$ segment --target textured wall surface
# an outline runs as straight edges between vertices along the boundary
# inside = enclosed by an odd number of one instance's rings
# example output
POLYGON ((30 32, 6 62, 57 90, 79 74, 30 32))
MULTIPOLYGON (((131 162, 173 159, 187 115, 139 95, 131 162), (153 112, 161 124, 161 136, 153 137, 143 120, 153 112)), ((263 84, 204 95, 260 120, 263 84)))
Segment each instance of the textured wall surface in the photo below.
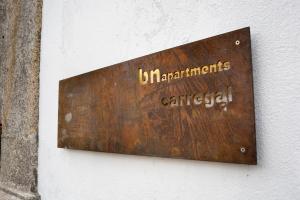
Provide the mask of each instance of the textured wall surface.
POLYGON ((289 0, 277 1, 225 1, 221 0, 205 1, 182 0, 140 1, 129 0, 123 1, 113 0, 109 1, 87 0, 45 0, 43 11, 42 49, 41 66, 40 129, 39 164, 39 190, 44 200, 145 200, 152 199, 189 200, 193 199, 228 200, 298 199, 300 195, 300 128, 299 124, 300 116, 300 36, 300 1, 289 0), (154 52, 236 29, 246 26, 251 26, 253 59, 258 153, 258 166, 253 166, 135 156, 60 149, 56 148, 57 138, 58 80, 102 67, 154 52))
POLYGON ((3 131, 1 137, 1 159, 0 182, 0 199, 6 200, 15 199, 38 199, 37 188, 37 172, 38 128, 39 74, 40 40, 41 22, 42 0, 17 0, 5 1, 1 0, 0 5, 0 15, 1 19, 0 24, 0 37, 1 43, 0 52, 0 85, 3 107, 1 115, 2 117, 3 131))

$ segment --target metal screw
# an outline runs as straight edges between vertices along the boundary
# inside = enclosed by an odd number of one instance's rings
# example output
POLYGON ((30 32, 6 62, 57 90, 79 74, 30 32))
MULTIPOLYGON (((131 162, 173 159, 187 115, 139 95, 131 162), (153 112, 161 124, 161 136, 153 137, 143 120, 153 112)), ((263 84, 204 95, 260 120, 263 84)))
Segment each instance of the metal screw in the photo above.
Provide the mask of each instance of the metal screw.
POLYGON ((239 39, 238 41, 237 39, 235 42, 235 46, 236 44, 238 46, 240 43, 239 39))
POLYGON ((240 149, 241 153, 245 153, 246 152, 246 148, 245 147, 241 147, 240 149))

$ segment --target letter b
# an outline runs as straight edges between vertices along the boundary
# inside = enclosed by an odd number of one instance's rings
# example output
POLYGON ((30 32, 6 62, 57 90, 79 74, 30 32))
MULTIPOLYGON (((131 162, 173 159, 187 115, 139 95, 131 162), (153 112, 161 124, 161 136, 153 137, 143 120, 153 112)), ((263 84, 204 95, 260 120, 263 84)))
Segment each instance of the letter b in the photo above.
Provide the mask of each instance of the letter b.
POLYGON ((143 72, 142 69, 139 69, 139 81, 141 85, 143 85, 147 84, 148 80, 148 73, 147 72, 143 72))

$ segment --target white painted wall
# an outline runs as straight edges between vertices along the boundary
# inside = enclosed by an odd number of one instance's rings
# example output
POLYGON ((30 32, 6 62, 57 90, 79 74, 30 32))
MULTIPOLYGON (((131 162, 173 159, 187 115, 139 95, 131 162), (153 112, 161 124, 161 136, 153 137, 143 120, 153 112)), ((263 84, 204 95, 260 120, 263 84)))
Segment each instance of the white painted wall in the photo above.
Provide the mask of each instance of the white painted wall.
POLYGON ((267 1, 215 0, 211 1, 177 0, 146 1, 124 0, 44 0, 41 58, 41 69, 39 172, 39 191, 43 200, 213 200, 284 200, 293 200, 300 199, 300 38, 300 0, 267 1), (253 166, 135 156, 60 149, 56 148, 57 138, 58 82, 61 79, 168 48, 240 28, 246 26, 251 26, 252 38, 258 153, 258 166, 253 166))

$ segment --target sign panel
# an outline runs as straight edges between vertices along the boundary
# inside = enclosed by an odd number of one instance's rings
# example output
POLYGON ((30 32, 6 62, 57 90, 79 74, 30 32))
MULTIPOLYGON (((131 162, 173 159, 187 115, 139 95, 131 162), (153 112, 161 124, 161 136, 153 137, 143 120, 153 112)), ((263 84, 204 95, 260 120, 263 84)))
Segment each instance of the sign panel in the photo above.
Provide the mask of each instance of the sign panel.
POLYGON ((211 161, 251 164, 256 164, 256 146, 251 54, 250 28, 249 27, 180 46, 138 58, 60 81, 59 92, 58 147, 65 148, 127 154, 156 156, 211 161))

